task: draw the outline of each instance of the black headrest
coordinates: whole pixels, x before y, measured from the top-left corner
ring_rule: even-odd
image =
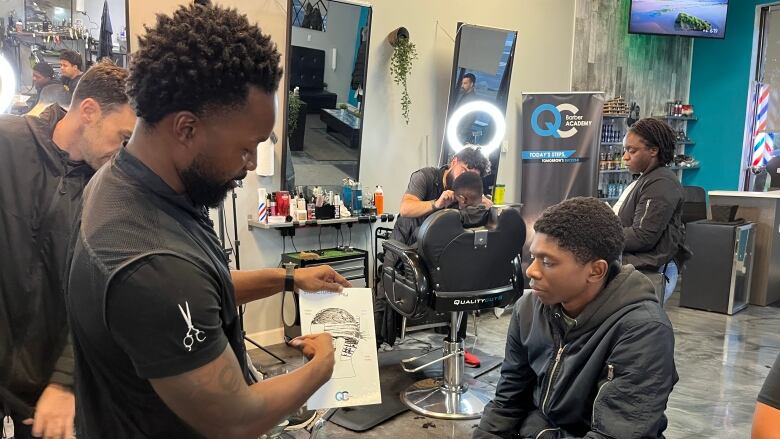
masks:
[[[433,213],[424,221],[418,233],[418,252],[427,268],[438,291],[467,291],[482,290],[506,285],[510,281],[513,271],[512,261],[521,253],[525,242],[526,226],[519,212],[514,209],[506,209],[499,211],[494,208],[490,210],[496,220],[486,227],[464,228],[458,210],[448,209]],[[485,239],[485,245],[476,243],[481,239]]]

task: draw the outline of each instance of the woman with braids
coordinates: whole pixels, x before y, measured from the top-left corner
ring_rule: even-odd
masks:
[[[625,241],[623,263],[633,265],[648,276],[655,286],[659,301],[663,304],[673,292],[677,280],[678,266],[688,258],[690,252],[684,245],[685,233],[681,218],[683,199],[683,189],[676,174],[667,167],[674,159],[676,136],[670,126],[661,120],[650,118],[640,120],[630,127],[624,141],[624,152],[623,159],[632,174],[640,174],[638,178],[624,190],[613,209],[621,220]]]

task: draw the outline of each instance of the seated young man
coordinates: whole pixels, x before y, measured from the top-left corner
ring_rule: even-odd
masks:
[[[658,302],[652,283],[630,265],[620,266],[624,239],[620,222],[607,205],[593,198],[573,198],[547,209],[534,225],[535,235],[530,247],[532,260],[527,272],[533,293],[524,295],[515,305],[508,332],[504,361],[494,400],[488,404],[473,439],[520,437],[525,438],[662,438],[668,422],[664,414],[669,395],[678,379],[674,362],[674,338],[671,324]]]

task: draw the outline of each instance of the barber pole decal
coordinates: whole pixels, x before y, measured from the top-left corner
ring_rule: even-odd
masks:
[[[756,122],[754,132],[752,166],[757,167],[766,165],[774,148],[773,141],[773,134],[767,132],[769,106],[770,88],[768,84],[761,84],[759,88],[758,98],[756,112]]]

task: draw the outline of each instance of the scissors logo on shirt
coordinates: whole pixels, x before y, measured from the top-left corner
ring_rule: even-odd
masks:
[[[200,342],[204,341],[206,337],[204,332],[198,329],[193,326],[191,314],[188,303],[186,300],[184,309],[179,303],[178,307],[187,325],[188,329],[183,341],[184,347],[190,352],[195,341]]]

